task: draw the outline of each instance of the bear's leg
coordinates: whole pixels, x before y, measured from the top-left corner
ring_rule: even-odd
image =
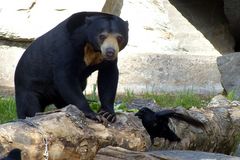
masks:
[[[66,104],[70,104],[74,105],[84,113],[86,117],[96,121],[102,122],[101,117],[91,110],[87,101],[85,97],[82,92],[82,87],[79,81],[76,81],[76,78],[69,77],[68,73],[64,71],[60,71],[55,73],[55,78],[54,82],[56,85],[56,87],[60,95]]]
[[[59,109],[64,107],[68,105],[63,99],[59,97],[58,99],[55,99],[54,103],[55,107]]]
[[[99,96],[101,103],[101,108],[99,112],[99,114],[105,118],[110,122],[112,122],[112,123],[116,121],[116,116],[114,110],[114,102],[117,88],[118,80],[118,76],[119,72],[118,71],[117,64],[112,65],[108,66],[107,66],[98,71],[98,79],[97,84],[98,82],[98,88]]]
[[[25,92],[17,93],[16,91],[16,101],[17,111],[17,115],[19,119],[25,119],[27,117],[33,117],[38,112],[42,112],[44,111],[44,107],[41,106],[39,100],[39,99],[35,94],[37,93],[31,92]]]

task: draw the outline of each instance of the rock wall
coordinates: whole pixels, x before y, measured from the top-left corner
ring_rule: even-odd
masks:
[[[190,89],[203,94],[221,92],[222,88],[220,81],[220,75],[216,63],[216,58],[222,54],[233,51],[234,45],[234,41],[229,31],[227,21],[224,15],[223,2],[219,0],[199,0],[195,1],[173,0],[105,0],[93,0],[85,1],[73,0],[70,2],[62,0],[22,0],[21,2],[17,0],[9,0],[0,5],[0,86],[8,86],[13,87],[13,76],[16,65],[19,58],[32,40],[49,30],[61,21],[73,13],[80,11],[99,11],[103,10],[120,16],[129,22],[129,44],[120,54],[119,60],[120,78],[118,92],[121,93],[128,89],[137,92],[154,91],[158,92],[169,91],[174,92],[174,91]],[[92,86],[95,83],[96,73],[89,80],[89,85],[86,92],[91,92]]]
[[[240,1],[238,0],[223,0],[224,2],[224,11],[227,18],[229,22],[230,31],[231,31],[234,37],[235,41],[235,48],[234,46],[235,51],[239,52],[240,50],[240,32],[239,28],[240,24],[240,11],[239,13],[240,5]]]

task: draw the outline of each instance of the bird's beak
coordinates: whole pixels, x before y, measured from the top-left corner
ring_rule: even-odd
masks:
[[[142,115],[142,113],[140,112],[138,112],[134,115],[140,118]]]

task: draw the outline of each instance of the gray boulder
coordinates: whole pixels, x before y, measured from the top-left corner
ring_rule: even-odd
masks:
[[[236,97],[234,98],[240,98],[240,52],[236,52],[234,53],[228,54],[217,58],[217,62],[218,68],[220,72],[221,76],[221,82],[223,87],[227,93],[234,92]]]

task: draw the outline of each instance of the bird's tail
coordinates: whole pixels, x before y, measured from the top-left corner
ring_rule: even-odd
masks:
[[[184,121],[196,127],[203,128],[203,129],[205,128],[204,124],[200,121],[189,116],[181,113],[177,113],[173,110],[165,110],[161,111],[157,113],[158,117],[166,117],[173,118],[179,120]]]
[[[200,121],[191,117],[192,116],[184,115],[186,114],[176,113],[174,110],[170,115],[169,113],[169,118],[173,118],[179,120],[187,122],[187,123],[192,125],[196,127],[198,127],[204,129],[205,127],[204,123],[203,123]]]

